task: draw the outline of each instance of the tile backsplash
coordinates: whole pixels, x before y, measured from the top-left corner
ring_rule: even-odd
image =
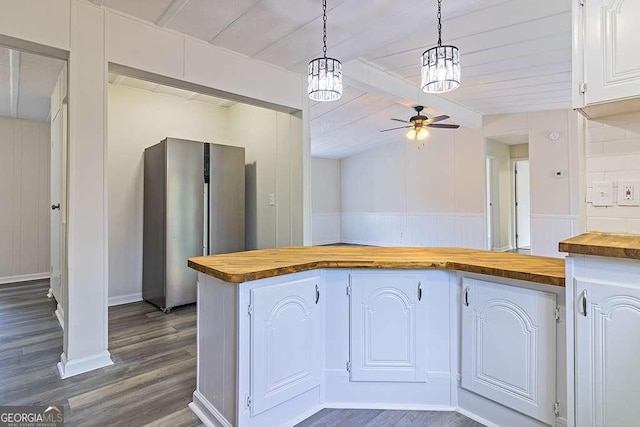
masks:
[[[640,112],[587,121],[586,138],[586,166],[587,190],[586,207],[587,231],[622,232],[640,234],[640,206],[623,206],[619,204],[618,196],[619,182],[621,191],[623,182],[640,181]],[[592,202],[593,198],[593,182],[604,182],[613,182],[614,188],[613,202],[611,206],[594,206]]]

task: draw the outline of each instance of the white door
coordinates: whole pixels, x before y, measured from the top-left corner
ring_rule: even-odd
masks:
[[[640,415],[640,365],[638,361],[640,353],[640,289],[614,285],[577,282],[575,287],[577,299],[576,306],[576,425],[582,427],[596,426],[600,427],[635,426],[639,425]]]
[[[554,410],[556,377],[556,346],[555,295],[537,291],[465,278],[463,282],[462,305],[462,387],[548,424],[555,424]]]
[[[319,276],[251,290],[252,319],[251,362],[252,415],[258,414],[320,385],[321,359],[321,314],[320,303],[322,296]]]
[[[530,168],[529,160],[515,161],[515,200],[516,222],[516,248],[521,249],[529,249],[531,244],[530,221]]]
[[[487,249],[492,251],[493,247],[493,227],[492,223],[493,219],[492,210],[492,181],[492,159],[489,157],[487,157],[485,163],[485,184],[486,192],[485,197],[486,201],[486,205],[485,209],[486,213],[486,225]]]
[[[61,230],[62,226],[61,217],[61,208],[62,199],[61,194],[62,172],[62,144],[63,128],[62,124],[63,118],[62,110],[61,108],[51,122],[50,192],[51,211],[50,218],[50,256],[51,272],[50,284],[53,295],[58,303],[62,304],[61,277]]]
[[[351,381],[362,381],[426,382],[426,305],[422,296],[425,280],[423,276],[412,274],[363,274],[351,274]]]

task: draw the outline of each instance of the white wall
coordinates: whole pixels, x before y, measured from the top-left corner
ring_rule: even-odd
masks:
[[[50,267],[50,245],[49,241],[50,229],[49,219],[50,207],[50,181],[49,177],[50,163],[50,126],[48,122],[25,120],[0,117],[0,201],[0,277],[0,283],[38,278],[49,277]]]
[[[620,232],[640,234],[640,207],[623,206],[601,207],[595,207],[590,204],[592,185],[593,181],[613,181],[617,186],[618,180],[633,180],[640,181],[640,113],[632,113],[595,120],[587,120],[586,139],[586,164],[587,184],[586,225],[588,231]]]
[[[342,160],[341,175],[342,187],[342,242],[379,245],[484,247],[484,149],[481,131],[461,128],[455,131],[434,129],[425,144],[407,140],[401,134],[396,142]]]
[[[484,116],[484,133],[487,138],[502,136],[527,134],[529,142],[530,176],[531,188],[531,254],[549,256],[564,257],[557,249],[559,241],[580,233],[581,229],[580,220],[580,142],[577,136],[577,128],[579,124],[577,113],[570,110],[552,110],[538,112]],[[548,138],[549,132],[560,132],[560,138],[556,141],[552,141]],[[556,178],[556,172],[565,173],[563,178]]]
[[[313,157],[311,164],[312,194],[312,245],[319,245],[337,243],[341,242],[341,167],[339,159],[333,159]]]
[[[236,104],[229,108],[229,136],[231,144],[246,147],[246,181],[246,250],[259,249],[303,244],[303,198],[301,118],[298,116],[243,104]],[[274,195],[274,206],[269,203],[270,193]]]
[[[142,283],[143,203],[143,150],[168,136],[245,147],[247,190],[247,249],[275,247],[302,244],[302,198],[300,120],[288,114],[241,104],[228,108],[123,86],[109,85],[108,159],[109,163],[109,290],[110,304],[130,302],[141,299]],[[275,206],[269,206],[269,192],[275,195]]]

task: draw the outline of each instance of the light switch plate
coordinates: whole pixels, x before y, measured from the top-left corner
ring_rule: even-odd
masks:
[[[593,186],[592,191],[591,200],[592,198],[592,206],[600,207],[609,206],[613,206],[614,186],[613,181],[593,181],[592,186]]]
[[[618,181],[618,197],[617,204],[620,206],[640,206],[640,181]]]

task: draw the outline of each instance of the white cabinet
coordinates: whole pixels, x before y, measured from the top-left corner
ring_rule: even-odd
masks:
[[[426,382],[426,351],[426,306],[424,296],[426,284],[424,275],[405,273],[355,273],[351,275],[351,381],[362,381]]]
[[[595,426],[625,426],[638,425],[640,418],[640,405],[638,401],[640,394],[640,366],[637,359],[640,354],[640,289],[636,287],[599,283],[582,282],[578,280],[575,287],[576,303],[576,347],[575,351],[576,369],[576,426],[584,427]]]
[[[320,304],[322,293],[320,277],[313,277],[259,288],[251,289],[251,346],[250,351],[252,415],[258,414],[320,385],[321,377],[322,310]]]
[[[461,353],[462,387],[548,424],[555,423],[554,405],[555,401],[556,371],[556,298],[553,294],[478,280],[465,278],[462,284],[462,348]]]
[[[574,24],[576,28],[574,42],[574,65],[576,98],[574,98],[574,107],[578,108],[627,98],[640,97],[640,32],[638,28],[638,18],[640,14],[640,0],[587,0],[582,3],[575,1]],[[587,83],[583,97],[579,93],[581,83]],[[632,103],[635,108],[640,104]]]

